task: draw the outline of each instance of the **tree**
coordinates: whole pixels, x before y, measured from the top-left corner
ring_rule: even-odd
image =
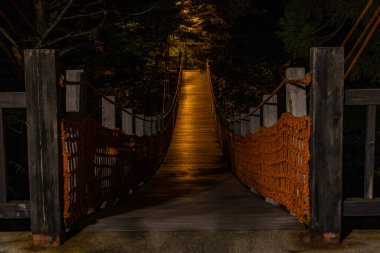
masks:
[[[296,0],[290,0],[286,6],[284,16],[281,18],[280,23],[282,30],[279,34],[284,44],[286,50],[295,62],[308,62],[309,54],[309,48],[319,46],[339,46],[367,3],[367,1],[357,0],[348,1],[342,0],[327,1],[315,0],[310,1]],[[380,63],[380,35],[377,31],[362,55],[349,80],[353,82],[366,80],[373,85],[380,83],[380,70],[378,67]],[[380,1],[376,0],[372,5],[366,17],[361,23],[358,30],[353,36],[346,48],[346,53],[359,36],[370,19],[380,5]]]

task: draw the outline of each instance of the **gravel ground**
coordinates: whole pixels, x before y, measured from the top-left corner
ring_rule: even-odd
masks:
[[[141,252],[158,253],[191,253],[214,252],[220,253],[229,252],[237,253],[260,252],[288,252],[292,253],[301,252],[353,252],[358,253],[362,252],[371,253],[379,252],[380,246],[380,231],[354,231],[345,239],[341,245],[328,247],[318,247],[311,245],[306,231],[272,230],[258,231],[189,231],[165,232],[80,232],[68,240],[60,247],[47,249],[40,249],[32,248],[31,243],[31,234],[28,232],[0,232],[0,253],[11,252],[19,253],[36,252],[42,253],[49,252],[68,252],[73,253],[77,252],[102,253],[121,252],[126,253],[130,252],[137,253]]]

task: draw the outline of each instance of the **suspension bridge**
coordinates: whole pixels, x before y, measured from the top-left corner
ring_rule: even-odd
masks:
[[[171,100],[160,115],[135,114],[131,109],[122,108],[114,97],[105,96],[92,85],[81,78],[82,70],[69,70],[63,79],[56,65],[56,50],[46,49],[24,50],[26,92],[0,93],[0,108],[27,108],[30,201],[8,201],[5,166],[0,168],[0,219],[30,218],[34,246],[61,245],[68,231],[79,227],[87,231],[162,231],[201,230],[310,229],[313,242],[338,243],[342,240],[344,217],[364,217],[380,215],[380,203],[374,193],[374,168],[376,128],[376,107],[380,102],[380,89],[346,89],[343,83],[380,22],[376,22],[347,71],[343,67],[348,60],[342,47],[311,48],[310,73],[305,74],[305,68],[291,68],[286,71],[286,77],[273,93],[264,96],[260,105],[238,115],[228,115],[222,111],[214,93],[210,68],[205,72],[183,70],[183,59],[173,72],[177,77]],[[364,195],[356,198],[345,198],[342,193],[343,127],[343,111],[346,106],[366,106],[367,110],[365,150]],[[102,124],[87,114],[82,101],[87,88],[102,96]],[[286,88],[286,111],[279,118],[277,92]],[[115,107],[121,110],[121,128],[115,128]],[[1,139],[0,164],[6,164],[4,141]]]

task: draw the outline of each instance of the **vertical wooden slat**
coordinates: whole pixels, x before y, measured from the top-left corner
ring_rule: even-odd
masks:
[[[116,128],[115,127],[115,120],[116,116],[115,111],[115,105],[112,103],[111,103],[104,98],[102,98],[102,126],[112,129]],[[115,96],[106,96],[108,99],[114,102],[115,102]]]
[[[60,94],[60,89],[57,84],[55,50],[50,49],[28,50],[24,51],[25,71],[25,79],[27,110],[27,121],[29,177],[30,191],[31,223],[31,227],[33,238],[33,244],[36,246],[54,246],[59,245],[62,241],[64,230],[62,215],[62,170],[60,136],[59,126],[61,109]]]
[[[307,115],[306,91],[305,89],[304,89],[287,83],[286,88],[286,110],[294,116],[299,117]],[[297,80],[301,79],[305,77],[305,68],[288,68],[286,71],[286,78],[289,80]]]
[[[250,133],[254,133],[258,132],[261,126],[261,123],[260,110],[258,110],[250,116],[249,121],[250,119],[249,125],[250,123]],[[254,109],[255,108],[250,108],[249,110],[251,113]]]
[[[270,127],[276,123],[278,118],[277,105],[277,95],[274,95],[263,107],[263,126],[268,127]],[[270,95],[264,95],[263,97],[263,101],[264,100]]]
[[[66,88],[66,112],[69,113],[76,113],[72,115],[83,116],[86,112],[86,90],[84,85],[77,84],[79,85],[67,85]],[[82,80],[83,76],[83,70],[66,70],[66,80],[70,82],[78,82]]]
[[[364,182],[364,199],[374,199],[373,192],[374,177],[375,157],[375,150],[376,128],[376,105],[368,105],[367,108],[366,132],[365,157],[365,161]]]
[[[241,136],[245,136],[249,131],[249,119],[246,119],[249,117],[242,119],[241,122],[241,127],[240,132]],[[240,116],[241,118],[245,117],[246,114],[241,114]]]
[[[139,117],[139,118],[135,118],[135,132],[136,136],[140,137],[144,135],[144,120],[141,120],[144,118],[144,114],[136,114],[137,117]]]
[[[311,167],[312,171],[311,189],[312,205],[312,222],[311,227],[312,231],[311,236],[314,243],[339,243],[341,238],[342,220],[342,161],[343,139],[343,120],[344,76],[344,52],[343,48],[311,48],[311,70],[313,74],[312,87],[310,99],[310,104],[313,123],[312,128],[311,153],[312,157]]]
[[[131,108],[126,109],[127,112],[123,111],[122,112],[122,131],[127,135],[132,135],[133,133],[133,117],[132,112],[133,112]],[[128,112],[130,113],[127,113]]]
[[[0,108],[0,203],[2,203],[7,202],[8,198],[7,197],[7,167],[6,152],[5,135],[4,130],[3,113],[3,109]]]

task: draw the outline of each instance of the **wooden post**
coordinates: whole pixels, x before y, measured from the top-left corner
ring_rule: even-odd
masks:
[[[261,123],[260,110],[257,111],[251,115],[249,119],[250,121],[249,123],[250,125],[249,130],[250,128],[250,133],[254,133],[258,132],[261,126]],[[249,112],[251,112],[255,109],[250,107]]]
[[[272,126],[273,125],[277,122],[278,115],[277,110],[277,95],[274,95],[263,107],[263,126],[268,127]],[[270,95],[264,95],[263,97],[263,101],[264,100]]]
[[[70,114],[72,113],[73,116],[81,116],[85,114],[86,112],[86,87],[83,85],[77,84],[79,85],[67,85],[66,88],[66,112]],[[82,80],[83,78],[83,70],[66,70],[66,80],[70,82],[78,82]]]
[[[249,133],[249,122],[250,124],[248,117],[241,120],[241,127],[240,132],[241,136],[244,136]],[[241,114],[240,117],[242,118],[247,114]]]
[[[133,133],[133,116],[132,112],[133,112],[131,108],[126,109],[127,112],[123,111],[122,112],[122,131],[127,135],[132,135]],[[130,113],[127,113],[128,112]]]
[[[3,114],[3,110],[4,109],[0,108],[0,203],[4,203],[8,201],[7,192],[7,166],[6,151],[5,136],[4,129]]]
[[[144,119],[144,114],[136,114],[137,117],[135,119],[135,132],[136,136],[140,137],[144,135],[144,122],[143,117]],[[140,118],[137,118],[138,117]]]
[[[31,226],[34,246],[57,246],[62,242],[64,233],[62,206],[63,197],[62,192],[62,156],[59,125],[61,109],[60,106],[60,89],[57,84],[56,67],[56,55],[55,50],[49,49],[29,49],[24,51],[27,120],[29,178],[30,188]]]
[[[115,116],[116,118],[115,109],[115,105],[112,103],[111,103],[104,98],[102,98],[102,126],[112,129],[116,128],[115,127]],[[107,96],[105,97],[111,100],[111,101],[115,102],[115,96]]]
[[[315,244],[324,243],[339,243],[341,238],[342,220],[342,165],[343,133],[344,63],[344,52],[343,48],[311,48],[311,70],[313,74],[312,86],[310,100],[311,115],[313,120],[312,127],[311,153],[312,159],[311,166],[312,174],[311,185],[312,213],[311,236],[312,240]]]
[[[305,89],[291,84],[287,84],[286,87],[286,108],[287,112],[291,113],[293,116],[300,117],[307,115],[306,93]],[[286,78],[289,80],[297,80],[301,79],[305,77],[305,68],[288,68],[286,71]]]
[[[154,122],[149,121],[153,118],[150,116],[145,116],[145,119],[148,120],[144,122],[144,134],[148,136],[151,136],[152,132],[152,123]]]
[[[375,155],[375,151],[376,129],[376,105],[368,105],[367,108],[366,131],[365,155],[365,161],[364,184],[364,199],[373,199],[374,197],[373,193],[374,179]]]

